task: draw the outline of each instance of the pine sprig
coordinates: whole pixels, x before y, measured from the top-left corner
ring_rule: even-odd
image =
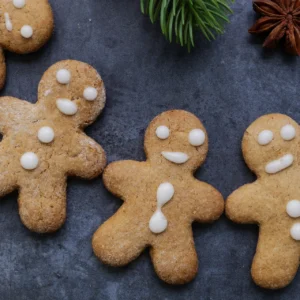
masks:
[[[186,46],[190,52],[191,47],[194,47],[194,32],[198,30],[210,41],[216,37],[216,35],[224,33],[224,24],[229,22],[228,16],[232,11],[229,6],[229,3],[235,0],[140,0],[142,13],[149,15],[151,22],[153,23],[159,19],[162,32],[171,43],[175,35],[176,42],[182,46]]]

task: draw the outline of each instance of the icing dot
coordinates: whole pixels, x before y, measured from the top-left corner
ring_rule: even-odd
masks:
[[[38,166],[39,160],[36,154],[32,152],[27,152],[23,154],[20,160],[21,165],[24,169],[28,170],[32,170],[36,168]]]
[[[300,217],[300,201],[298,200],[293,200],[289,201],[286,207],[286,211],[287,213],[290,217],[295,218]]]
[[[25,6],[26,2],[25,0],[13,0],[13,5],[17,8],[23,8]]]
[[[24,25],[21,29],[21,34],[24,38],[28,38],[27,39],[32,37],[33,33],[33,31],[32,27],[28,25]]]
[[[85,88],[85,89],[83,93],[83,97],[87,100],[89,101],[93,101],[97,98],[98,94],[97,90],[93,87],[89,87]]]
[[[291,227],[290,232],[290,233],[293,239],[298,240],[300,240],[300,223],[296,223]]]
[[[189,143],[193,146],[201,146],[205,141],[205,133],[200,129],[194,129],[190,131],[189,136]]]
[[[156,134],[159,139],[163,139],[163,140],[168,138],[170,134],[170,131],[168,127],[166,126],[159,126],[158,128],[157,126],[156,133]]]
[[[75,103],[68,99],[64,99],[60,98],[61,99],[57,99],[56,104],[57,107],[63,114],[68,115],[72,115],[76,114],[76,113],[78,109],[76,103]]]
[[[260,145],[266,145],[270,143],[272,141],[273,137],[273,132],[269,130],[264,130],[259,133],[258,138],[257,140]]]
[[[38,132],[38,139],[43,143],[49,143],[53,141],[54,137],[54,132],[52,128],[47,126],[43,127],[41,127]]]
[[[296,130],[295,129],[292,125],[288,124],[282,127],[280,132],[281,136],[283,139],[288,141],[294,139],[296,134]]]
[[[61,84],[68,84],[70,82],[71,78],[71,73],[66,69],[61,69],[57,71],[56,76],[57,81]]]

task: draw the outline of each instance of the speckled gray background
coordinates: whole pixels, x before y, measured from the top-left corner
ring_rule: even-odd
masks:
[[[214,185],[227,197],[234,189],[255,179],[242,160],[240,149],[241,138],[247,126],[262,114],[273,112],[286,113],[300,122],[300,101],[298,93],[300,60],[286,55],[281,51],[265,52],[261,49],[261,40],[250,36],[246,31],[255,19],[250,0],[238,0],[233,6],[235,13],[226,29],[226,33],[211,44],[198,40],[199,47],[190,54],[176,45],[169,45],[161,35],[159,27],[151,25],[148,19],[139,12],[139,0],[80,0],[52,0],[56,26],[55,33],[50,43],[36,54],[23,56],[7,53],[8,72],[7,85],[0,95],[11,95],[34,102],[39,81],[44,71],[58,60],[70,58],[89,62],[101,73],[107,88],[107,106],[99,120],[87,129],[87,133],[100,143],[107,152],[109,162],[124,159],[144,160],[143,137],[144,131],[151,119],[163,111],[174,108],[186,109],[194,113],[204,122],[210,138],[210,149],[207,161],[197,173],[197,177]],[[237,226],[223,217],[212,225],[194,225],[195,240],[200,262],[199,272],[194,282],[182,287],[173,287],[165,284],[156,277],[147,252],[127,267],[116,269],[104,266],[94,257],[91,247],[91,237],[96,228],[117,210],[122,202],[106,192],[99,178],[90,182],[74,179],[69,179],[68,200],[68,218],[64,227],[56,234],[41,236],[29,232],[21,223],[17,212],[16,193],[5,197],[0,203],[1,238],[0,243],[0,300],[7,300],[60,300],[171,299],[225,300],[230,299],[299,299],[300,279],[299,273],[291,285],[285,289],[273,292],[256,287],[250,276],[251,261],[255,251],[258,231],[256,226]]]

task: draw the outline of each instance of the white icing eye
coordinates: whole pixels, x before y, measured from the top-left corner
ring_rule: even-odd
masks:
[[[203,130],[199,129],[194,129],[190,131],[189,136],[189,143],[193,146],[201,146],[205,141],[205,134]]]
[[[89,87],[85,88],[85,89],[83,93],[83,98],[84,96],[85,100],[89,101],[93,101],[97,98],[98,94],[97,90],[93,87]]]
[[[273,132],[269,130],[264,130],[259,133],[258,138],[257,140],[260,145],[266,145],[270,143],[272,141],[273,137]]]
[[[68,84],[70,82],[71,78],[71,73],[66,69],[61,69],[57,71],[56,76],[57,81],[61,84]]]
[[[24,169],[28,170],[32,170],[36,168],[38,166],[39,160],[36,154],[32,152],[27,152],[23,154],[20,160],[21,165]]]
[[[290,232],[290,233],[293,239],[298,240],[300,240],[300,223],[296,223],[291,227]]]
[[[28,25],[24,25],[21,29],[20,34],[21,32],[22,37],[27,38],[27,39],[32,37],[33,33],[33,31],[32,27]]]
[[[284,140],[289,141],[295,138],[296,132],[295,128],[292,125],[288,124],[282,127],[280,132],[281,136],[283,139]]]
[[[286,207],[286,211],[289,216],[293,218],[296,218],[300,217],[300,201],[298,200],[293,200],[289,201]]]
[[[166,126],[159,126],[158,128],[157,126],[156,133],[156,134],[158,138],[163,140],[168,138],[170,134],[170,131],[168,127]]]
[[[57,107],[63,114],[68,115],[72,115],[76,114],[78,109],[76,103],[75,103],[68,99],[64,99],[60,98],[61,99],[57,99],[56,103]]]
[[[49,143],[53,141],[54,137],[54,132],[52,128],[47,126],[43,127],[41,127],[38,132],[38,139],[43,143]]]
[[[24,0],[13,0],[13,4],[16,8],[20,8],[19,9],[24,7],[26,3],[26,1]]]

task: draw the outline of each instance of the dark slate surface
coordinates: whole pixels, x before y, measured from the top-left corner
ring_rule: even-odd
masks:
[[[108,96],[106,109],[96,123],[87,129],[87,133],[100,143],[107,152],[109,162],[124,159],[144,160],[143,137],[144,131],[151,119],[163,111],[174,108],[185,109],[195,113],[204,123],[209,133],[210,149],[206,164],[196,173],[197,177],[214,185],[227,197],[234,190],[243,184],[252,181],[254,177],[243,162],[240,149],[241,138],[248,125],[262,114],[273,112],[287,113],[296,120],[300,121],[300,111],[298,90],[300,61],[296,58],[287,56],[281,51],[265,52],[261,49],[261,40],[250,36],[247,31],[255,19],[250,0],[239,0],[233,6],[235,13],[226,29],[226,33],[211,44],[198,39],[199,48],[190,54],[176,45],[169,45],[161,35],[159,27],[151,25],[148,19],[139,12],[139,1],[75,0],[52,1],[56,25],[55,33],[50,43],[36,54],[24,56],[7,53],[8,71],[7,85],[0,95],[11,95],[34,102],[39,81],[44,71],[51,65],[59,60],[70,58],[89,62],[101,73],[105,82]],[[31,233],[21,225],[17,210],[17,193],[7,196],[0,203],[1,238],[0,243],[0,299],[39,300],[150,299],[196,299],[200,300],[255,299],[299,299],[300,274],[288,288],[273,292],[256,287],[250,276],[251,261],[255,251],[258,231],[256,226],[241,226],[233,224],[224,217],[212,225],[194,225],[194,234],[200,262],[199,272],[194,282],[182,287],[172,287],[161,282],[154,273],[147,251],[138,259],[127,267],[116,269],[104,266],[94,257],[91,247],[91,237],[96,228],[117,210],[122,202],[106,192],[100,178],[90,182],[74,179],[69,179],[68,192],[68,218],[64,227],[56,234],[43,236]]]

